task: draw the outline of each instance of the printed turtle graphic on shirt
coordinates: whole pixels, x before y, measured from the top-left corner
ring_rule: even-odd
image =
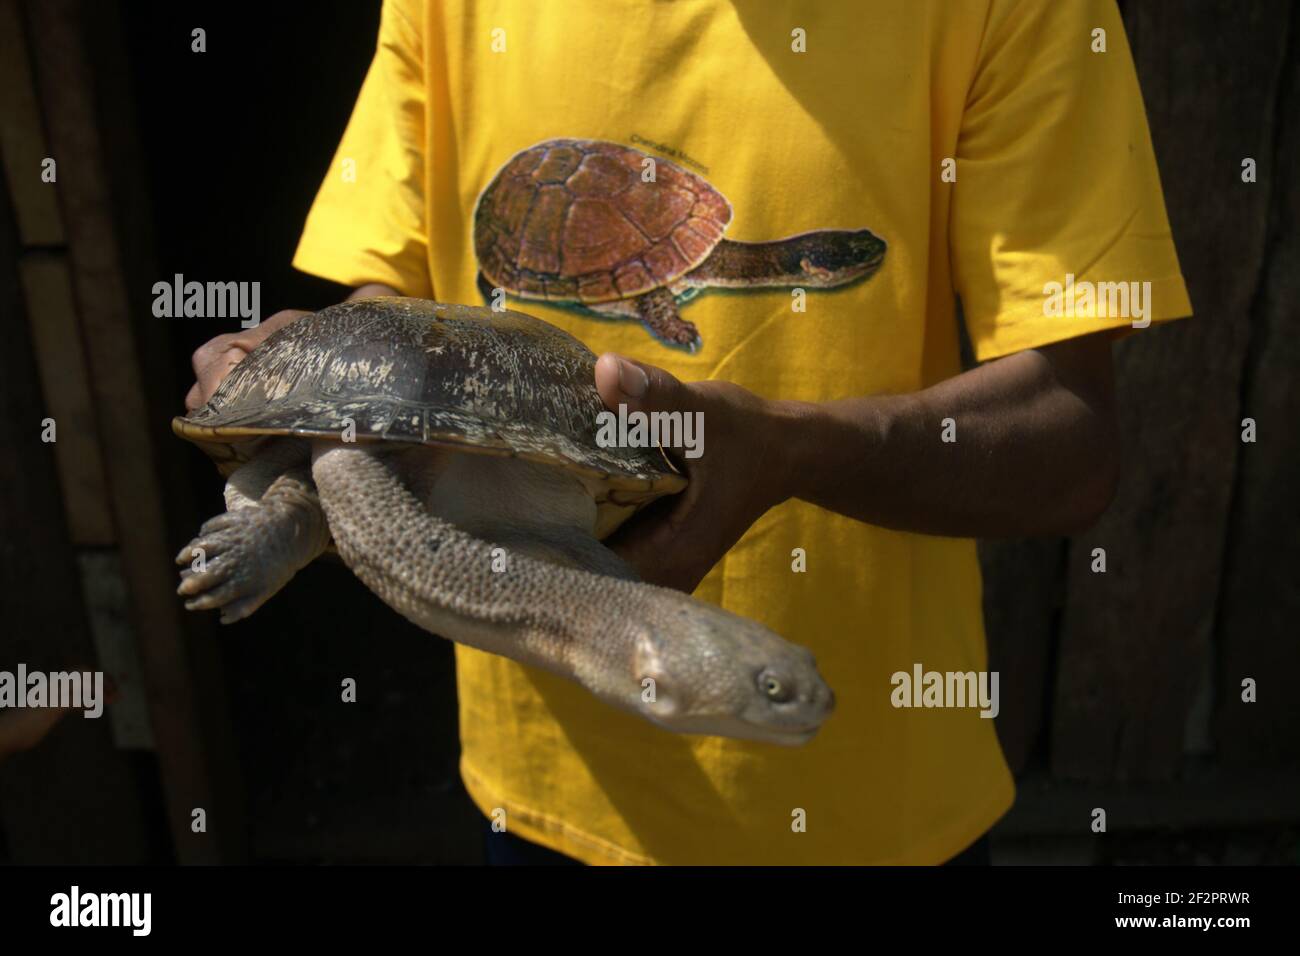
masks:
[[[703,178],[656,156],[652,181],[643,176],[648,153],[612,142],[554,138],[512,156],[481,194],[474,215],[474,246],[479,265],[478,286],[489,303],[497,287],[518,298],[541,300],[594,312],[606,317],[641,321],[656,339],[694,352],[702,343],[696,325],[681,318],[677,309],[704,289],[835,288],[872,276],[883,262],[887,244],[869,230],[817,230],[769,242],[742,242],[722,238],[733,214],[729,202]]]

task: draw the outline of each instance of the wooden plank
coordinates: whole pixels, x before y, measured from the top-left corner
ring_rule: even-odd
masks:
[[[76,554],[87,619],[100,668],[117,688],[117,698],[109,713],[115,746],[124,749],[155,750],[155,743],[148,715],[148,706],[143,675],[137,653],[137,643],[130,627],[129,601],[119,553],[110,549],[85,549]]]
[[[43,160],[51,156],[42,129],[22,20],[17,0],[0,0],[0,162],[6,175],[15,212],[21,244],[25,246],[46,246],[63,244],[64,236],[56,195],[56,185],[44,182],[41,176]]]
[[[1297,498],[1300,487],[1300,391],[1295,380],[1300,367],[1300,238],[1300,130],[1293,121],[1300,108],[1300,23],[1292,22],[1284,89],[1276,114],[1280,119],[1277,148],[1259,161],[1273,165],[1270,239],[1261,294],[1251,314],[1253,332],[1241,413],[1257,421],[1257,442],[1240,444],[1232,526],[1225,558],[1225,584],[1217,630],[1220,665],[1216,743],[1224,760],[1235,766],[1271,763],[1294,767],[1300,758],[1300,696],[1293,685],[1300,668],[1300,509]],[[1258,682],[1258,703],[1243,703],[1241,681],[1248,676]]]
[[[94,666],[95,658],[77,581],[77,571],[59,498],[54,449],[39,439],[45,412],[17,274],[18,234],[7,191],[0,187],[0,313],[6,320],[6,343],[0,355],[0,488],[0,582],[0,668],[9,669],[21,662],[40,670]],[[135,774],[128,757],[114,749],[108,719],[65,718],[41,745],[0,764],[0,822],[11,862],[23,864],[123,864],[155,862]]]
[[[1249,326],[1238,318],[1248,311],[1259,283],[1267,213],[1276,178],[1264,163],[1257,184],[1240,182],[1242,157],[1272,156],[1278,79],[1283,60],[1289,4],[1281,0],[1245,4],[1216,0],[1174,17],[1161,4],[1131,4],[1126,21],[1146,101],[1180,259],[1199,318],[1139,333],[1117,347],[1124,473],[1117,499],[1095,529],[1073,539],[1054,713],[1052,767],[1060,777],[1096,780],[1169,778],[1181,764],[1185,724],[1208,658],[1238,445],[1239,395]],[[1092,548],[1106,548],[1108,573],[1091,573]]]
[[[70,270],[64,252],[38,250],[22,256],[19,265],[47,414],[55,419],[58,439],[55,447],[64,504],[73,541],[77,546],[100,547],[113,545],[114,534],[95,415],[86,372],[86,361],[75,308]]]
[[[238,806],[225,796],[213,768],[234,763],[219,751],[223,736],[204,731],[223,722],[214,712],[221,702],[210,693],[217,674],[201,686],[195,682],[174,591],[173,543],[169,541],[162,520],[162,495],[142,388],[137,346],[122,274],[96,106],[96,78],[90,69],[79,25],[87,21],[86,10],[74,0],[53,0],[25,5],[48,136],[60,163],[59,190],[100,436],[113,436],[103,446],[112,506],[148,693],[170,827],[178,858],[183,862],[215,862],[242,854],[243,828]],[[190,823],[194,808],[206,810],[208,832],[192,833]],[[96,42],[116,42],[97,34]]]

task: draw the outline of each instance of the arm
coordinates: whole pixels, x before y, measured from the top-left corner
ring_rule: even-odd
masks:
[[[1110,503],[1118,478],[1118,439],[1109,335],[1104,333],[1010,355],[916,393],[844,400],[823,404],[777,403],[772,413],[782,422],[783,440],[792,450],[782,493],[876,525],[929,534],[986,538],[1075,532],[1092,524]],[[943,442],[944,419],[952,419],[954,441]]]
[[[1117,429],[1108,333],[1101,333],[1001,358],[917,393],[853,398],[823,404],[767,400],[725,381],[682,384],[663,370],[610,355],[597,364],[597,385],[607,405],[627,404],[630,410],[675,410],[704,412],[705,454],[682,463],[692,479],[687,491],[630,521],[609,543],[648,580],[689,591],[766,510],[790,498],[802,499],[856,519],[889,528],[940,535],[989,537],[1062,533],[1085,527],[1098,517],[1110,501],[1118,474]],[[945,417],[955,421],[955,443],[942,441]]]
[[[70,707],[39,707],[0,711],[0,764],[11,756],[34,748],[44,740],[53,730],[74,708]],[[116,703],[120,696],[118,686],[110,675],[104,674],[104,706]],[[78,663],[70,669],[81,672],[91,671],[90,667]]]
[[[308,313],[302,310],[283,310],[260,322],[256,327],[236,333],[219,335],[200,346],[192,355],[192,366],[197,379],[184,400],[188,411],[204,405],[231,369],[276,330]],[[347,299],[371,296],[400,296],[400,292],[392,287],[378,283],[369,283],[358,287]]]
[[[0,763],[12,755],[31,749],[41,742],[70,711],[69,707],[38,707],[0,713]]]

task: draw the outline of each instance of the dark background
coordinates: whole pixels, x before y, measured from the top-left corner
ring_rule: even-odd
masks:
[[[219,632],[238,755],[246,783],[254,859],[477,860],[477,815],[459,781],[453,656],[450,643],[434,639],[385,608],[339,563],[321,561],[304,570],[295,598],[261,608],[255,627]],[[342,300],[352,290],[296,271],[289,264],[307,211],[325,175],[374,51],[380,4],[364,2],[257,5],[136,3],[122,4],[124,34],[150,204],[157,275],[261,281],[263,317],[283,308],[317,309]],[[170,328],[173,399],[188,387],[190,352],[212,336],[231,330],[230,323],[183,319]],[[225,508],[209,462],[183,448],[190,487],[199,490],[198,521]],[[340,705],[342,677],[355,678],[359,691],[356,705]],[[207,54],[192,54],[189,37],[195,26],[207,29]]]
[[[208,461],[167,427],[190,381],[189,353],[231,323],[153,318],[151,285],[161,279],[260,281],[262,314],[334,303],[346,290],[289,268],[300,228],[345,124],[375,45],[377,2],[244,4],[0,0],[0,84],[5,85],[5,189],[0,191],[0,309],[12,337],[4,354],[0,455],[3,594],[0,665],[52,669],[127,649],[125,663],[111,668],[154,739],[147,746],[100,721],[64,720],[41,745],[0,765],[0,860],[19,862],[478,860],[477,816],[459,784],[451,649],[384,609],[341,565],[318,561],[252,619],[228,630],[178,610],[169,558],[221,504],[221,484]],[[1127,340],[1116,348],[1125,430],[1125,476],[1117,501],[1097,527],[1077,537],[982,545],[992,666],[1002,672],[999,732],[1022,789],[1017,806],[995,832],[995,862],[1300,862],[1300,704],[1296,695],[1300,472],[1296,215],[1300,154],[1291,120],[1300,113],[1299,15],[1288,2],[1124,3],[1176,240],[1198,317]],[[59,187],[41,184],[30,171],[46,155],[59,157]],[[34,441],[45,414],[60,422],[57,446]],[[1259,704],[1239,703],[1241,678],[1260,681]],[[1088,570],[1092,547],[1107,548],[1110,574]],[[342,678],[357,679],[358,703],[339,704]],[[1087,829],[1095,806],[1108,809],[1108,834]],[[1240,420],[1256,418],[1260,441],[1241,443]],[[1241,183],[1241,159],[1257,159],[1258,183]],[[207,30],[207,53],[189,51],[194,26]],[[207,810],[208,832],[191,831],[192,808]]]

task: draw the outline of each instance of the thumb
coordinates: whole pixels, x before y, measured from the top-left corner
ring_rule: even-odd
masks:
[[[668,372],[655,366],[635,361],[612,352],[602,354],[597,361],[595,371],[596,387],[605,405],[614,410],[621,404],[626,405],[629,411],[688,410],[694,405],[693,396],[689,388]]]

